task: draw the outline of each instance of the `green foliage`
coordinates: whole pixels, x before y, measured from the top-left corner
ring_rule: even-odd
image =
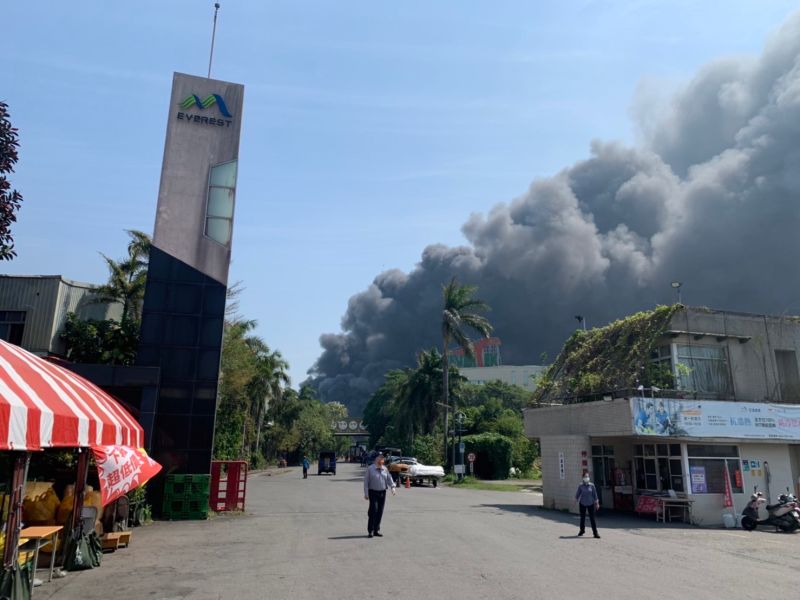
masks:
[[[118,302],[122,304],[122,311],[121,322],[134,321],[139,321],[141,317],[141,308],[144,296],[151,240],[148,235],[140,231],[128,230],[127,233],[130,239],[127,249],[127,256],[118,262],[101,253],[109,272],[109,278],[107,283],[95,288],[96,302],[101,303],[111,303]]]
[[[60,335],[66,346],[66,358],[75,363],[130,365],[134,363],[139,343],[139,323],[131,320],[127,320],[121,323],[111,319],[105,320],[81,320],[73,313],[68,313],[63,331]]]
[[[416,367],[412,369],[394,370],[387,373],[383,384],[373,395],[365,408],[363,419],[370,432],[370,444],[398,445],[402,448],[410,448],[417,436],[430,434],[435,431],[441,410],[437,403],[442,397],[442,356],[435,348],[418,354]],[[457,395],[465,380],[452,365],[449,370],[448,384],[451,394]],[[435,462],[442,461],[440,455]]]
[[[279,352],[270,350],[269,346],[259,337],[251,334],[257,323],[246,320],[235,320],[226,324],[223,336],[221,367],[214,446],[214,455],[218,460],[245,459],[256,468],[264,463],[267,458],[263,444],[266,439],[266,424],[268,405],[280,402],[290,381],[286,372],[288,365]]]
[[[23,199],[21,194],[16,189],[12,189],[6,175],[14,172],[14,167],[18,160],[18,148],[19,144],[18,131],[10,122],[7,104],[0,101],[0,260],[11,260],[16,257],[13,237],[11,233],[11,226],[16,220],[16,213],[20,209]]]
[[[474,330],[484,337],[488,337],[492,331],[492,327],[488,319],[479,313],[490,311],[490,306],[484,301],[473,297],[478,287],[459,284],[454,276],[443,288],[442,334],[445,349],[449,348],[450,341],[454,341],[459,347],[463,349],[466,355],[471,357],[474,353],[473,345],[467,334],[468,329]]]
[[[410,455],[414,457],[420,462],[424,464],[434,464],[438,463],[443,453],[442,449],[443,437],[437,434],[428,434],[416,436],[411,447]]]
[[[495,433],[483,433],[475,435],[470,435],[463,438],[466,453],[474,452],[477,456],[474,466],[476,476],[483,479],[491,479],[498,480],[507,479],[512,462],[513,441],[508,437]]]
[[[527,477],[531,475],[534,469],[534,462],[539,455],[539,449],[537,444],[533,441],[524,436],[518,436],[512,440],[512,466],[522,471],[523,475]]]
[[[605,326],[587,331],[578,330],[568,339],[556,360],[542,377],[534,396],[533,402],[543,402],[560,398],[596,394],[617,389],[634,388],[641,384],[647,387],[655,386],[667,389],[675,388],[669,370],[651,363],[650,357],[657,344],[668,328],[675,312],[681,309],[680,305],[658,307],[652,311],[640,312]]]
[[[460,406],[472,407],[485,405],[491,399],[499,401],[503,407],[519,411],[528,405],[533,393],[519,386],[497,380],[481,384],[466,384],[460,389],[458,401]]]
[[[346,408],[339,403],[324,404],[318,399],[310,386],[303,386],[299,393],[288,389],[278,401],[270,405],[269,416],[273,424],[266,435],[270,458],[285,454],[291,460],[299,460],[304,454],[313,460],[319,452],[324,450],[345,451],[349,445],[349,441],[344,438],[336,438],[330,425],[332,421],[348,418]]]
[[[144,295],[148,261],[151,242],[149,236],[143,232],[131,230],[127,232],[130,238],[128,246],[128,257],[118,262],[102,255],[109,269],[108,283],[94,288],[94,297],[91,302],[101,304],[122,303],[122,314],[119,322],[113,319],[97,320],[80,320],[75,313],[69,313],[63,330],[60,335],[66,346],[66,357],[71,361],[80,363],[129,365],[134,363],[139,343],[141,308]]]

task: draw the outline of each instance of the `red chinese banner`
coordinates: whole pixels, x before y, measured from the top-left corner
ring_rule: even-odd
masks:
[[[97,466],[103,506],[107,505],[128,492],[144,484],[161,470],[161,465],[149,457],[144,449],[118,445],[91,446]]]
[[[733,506],[733,502],[732,493],[731,483],[729,471],[726,464],[724,471],[724,501],[723,505],[725,508]]]

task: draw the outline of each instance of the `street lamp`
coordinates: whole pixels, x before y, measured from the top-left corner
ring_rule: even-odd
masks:
[[[676,281],[671,282],[671,287],[676,290],[677,296],[677,300],[678,304],[682,304],[682,293],[681,295],[682,282]]]
[[[586,329],[586,321],[583,315],[575,315],[574,317],[579,323],[582,327],[585,332]]]

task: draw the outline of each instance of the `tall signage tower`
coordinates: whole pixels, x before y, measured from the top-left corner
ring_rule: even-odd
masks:
[[[223,325],[230,259],[244,89],[242,85],[183,74],[174,73],[155,225],[143,310],[141,338],[137,362],[141,365],[160,367],[160,385],[157,400],[142,405],[140,417],[153,457],[165,466],[165,473],[209,473],[213,441]]]

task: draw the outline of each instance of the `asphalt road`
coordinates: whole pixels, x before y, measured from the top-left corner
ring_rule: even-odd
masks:
[[[800,535],[703,529],[600,514],[601,540],[577,536],[577,517],[536,507],[536,494],[444,488],[413,488],[388,497],[381,538],[366,538],[366,502],[363,498],[360,467],[340,464],[338,475],[301,478],[298,468],[270,476],[255,474],[248,483],[248,514],[199,522],[160,523],[136,530],[132,547],[106,556],[100,569],[76,574],[37,589],[33,597],[84,600],[116,599],[203,600],[418,599],[430,597],[453,599],[537,599],[576,598],[622,600],[648,598],[737,599],[797,598]]]

